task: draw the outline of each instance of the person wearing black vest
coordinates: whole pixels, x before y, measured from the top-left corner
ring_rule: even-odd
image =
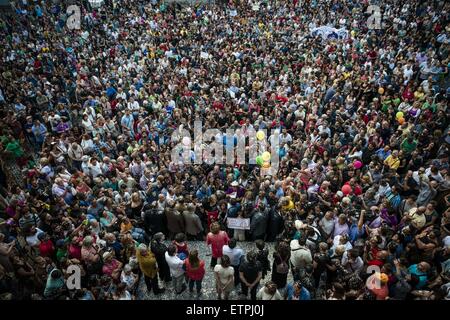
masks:
[[[160,279],[165,284],[171,281],[170,271],[169,267],[165,258],[165,253],[167,250],[167,246],[163,242],[165,238],[163,233],[159,232],[154,235],[150,245],[152,253],[154,254],[157,262],[158,267],[158,271]]]

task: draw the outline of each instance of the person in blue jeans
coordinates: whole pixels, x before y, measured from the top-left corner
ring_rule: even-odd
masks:
[[[311,300],[310,292],[304,287],[300,281],[296,281],[293,283],[291,283],[287,285],[287,287],[285,295],[285,299],[288,300]]]
[[[197,297],[200,297],[202,294],[201,290],[202,288],[202,281],[206,273],[205,264],[204,260],[198,258],[198,250],[194,249],[189,252],[189,256],[184,262],[184,268],[186,271],[187,278],[189,279],[189,289],[190,293],[193,293],[194,285],[196,286],[197,292]]]

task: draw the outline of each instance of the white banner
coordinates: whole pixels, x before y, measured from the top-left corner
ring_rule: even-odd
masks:
[[[250,219],[248,218],[227,218],[227,220],[228,228],[233,229],[246,230],[250,230]]]
[[[348,38],[348,31],[344,28],[338,29],[327,26],[321,26],[314,28],[310,29],[310,34],[315,37],[316,36],[320,35],[324,40],[344,40]]]

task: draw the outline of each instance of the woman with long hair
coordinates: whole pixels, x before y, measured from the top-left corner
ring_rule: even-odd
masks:
[[[290,249],[289,245],[285,242],[280,242],[277,246],[275,251],[273,255],[272,278],[271,279],[277,286],[278,289],[281,289],[285,287],[287,283],[287,279],[290,268],[289,264],[290,256]]]
[[[198,257],[198,251],[195,249],[189,252],[189,256],[185,261],[184,266],[186,270],[186,275],[188,279],[188,284],[190,293],[193,293],[194,285],[196,286],[197,293],[197,297],[200,297],[202,294],[201,290],[202,286],[202,281],[205,275],[205,262]]]

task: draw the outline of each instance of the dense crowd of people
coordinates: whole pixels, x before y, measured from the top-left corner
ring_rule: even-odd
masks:
[[[369,1],[337,0],[286,0],[211,2],[190,6],[169,4],[162,1],[105,0],[100,8],[92,8],[88,1],[81,1],[81,29],[70,29],[64,1],[17,0],[12,14],[0,15],[0,147],[3,182],[14,168],[19,168],[20,182],[8,178],[0,191],[0,293],[1,299],[38,299],[135,300],[140,281],[155,296],[168,289],[180,294],[187,289],[201,299],[204,274],[214,273],[218,299],[228,299],[233,289],[252,300],[450,299],[450,255],[449,99],[450,2],[443,1],[397,0],[377,1],[383,21],[379,29],[367,29]],[[194,120],[202,121],[203,128],[236,129],[236,137],[244,137],[249,128],[278,130],[280,163],[277,175],[262,175],[260,164],[190,164],[174,162],[170,154],[179,141],[172,135],[180,126],[192,133]],[[348,37],[327,39],[309,34],[311,29],[322,26],[347,29]],[[190,243],[203,240],[210,248],[211,261],[204,261]],[[229,229],[229,218],[250,218],[250,230]],[[70,289],[67,284],[74,268],[81,270],[81,289]],[[252,241],[253,250],[240,249],[240,241]]]

